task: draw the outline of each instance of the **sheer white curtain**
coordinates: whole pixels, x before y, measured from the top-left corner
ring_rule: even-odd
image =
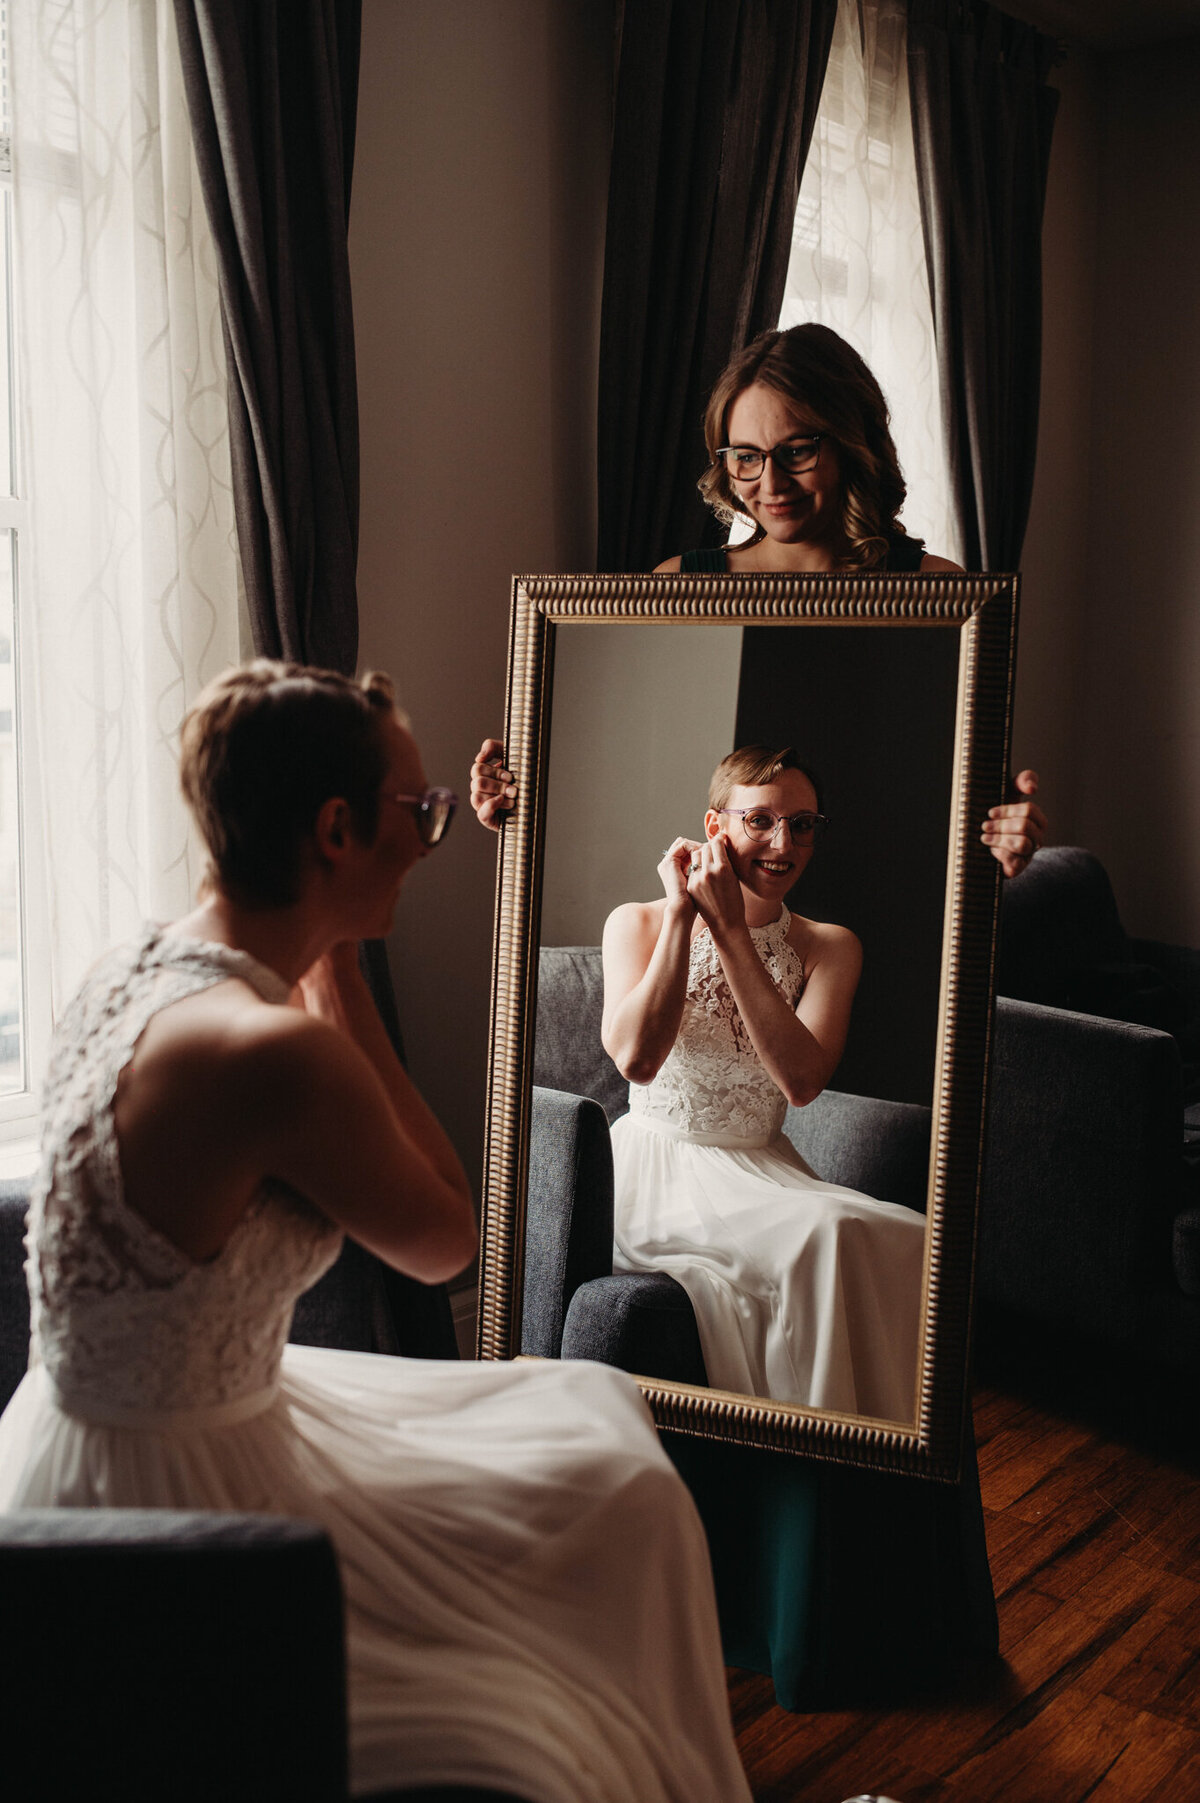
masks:
[[[21,549],[22,643],[26,673],[26,876],[56,1010],[95,956],[146,917],[168,917],[188,908],[201,865],[178,792],[176,753],[179,721],[201,685],[239,655],[238,578],[229,465],[224,362],[213,250],[195,172],[170,0],[10,0],[17,289],[24,456],[30,525]]]
[[[858,350],[878,378],[892,413],[892,428],[909,491],[903,518],[908,530],[925,539],[928,551],[960,561],[941,427],[937,369],[914,158],[905,57],[906,33],[904,0],[841,0],[816,127],[802,182],[780,326],[785,328],[809,319],[830,325]]]

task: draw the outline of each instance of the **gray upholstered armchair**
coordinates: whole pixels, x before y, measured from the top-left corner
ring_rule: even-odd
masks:
[[[599,947],[542,948],[540,953],[522,1350],[543,1355],[596,1359],[647,1376],[704,1384],[706,1378],[696,1325],[685,1291],[668,1275],[612,1273],[613,1179],[607,1126],[628,1108],[628,1087],[601,1046],[602,977]],[[930,1117],[926,1108],[827,1091],[805,1109],[789,1109],[784,1129],[807,1161],[824,1178],[922,1211],[927,1183]]]
[[[1103,865],[1084,849],[1054,848],[1040,851],[1024,874],[1005,885],[998,967],[998,1001],[990,1101],[990,1132],[983,1173],[977,1281],[981,1300],[1193,1372],[1200,1370],[1200,992],[1200,951],[1127,937]]]
[[[1200,1370],[1200,952],[1126,937],[1104,868],[1085,850],[1057,847],[1040,851],[1024,874],[1004,885],[987,1146],[982,1181],[978,1283],[981,1300],[1122,1345],[1188,1370]],[[600,1045],[601,973],[598,947],[564,947],[540,952],[534,1100],[523,1348],[547,1356],[590,1357],[650,1376],[703,1383],[703,1363],[690,1306],[680,1286],[667,1277],[612,1274],[612,1173],[606,1126],[627,1107],[627,1087]],[[807,1108],[788,1110],[784,1131],[820,1176],[883,1199],[923,1209],[928,1169],[929,1110],[828,1090]]]

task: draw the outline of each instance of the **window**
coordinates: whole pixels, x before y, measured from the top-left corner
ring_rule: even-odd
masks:
[[[891,409],[892,429],[909,492],[902,519],[911,532],[925,539],[929,551],[960,561],[941,425],[939,387],[908,100],[905,9],[900,0],[840,0],[828,68],[799,197],[780,328],[809,320],[828,324],[859,351],[878,379]]]
[[[32,1131],[36,1106],[32,1090],[33,1044],[44,1031],[46,1008],[27,954],[26,895],[23,873],[22,743],[20,551],[27,513],[21,494],[13,320],[13,216],[9,41],[7,8],[0,4],[0,1140]]]

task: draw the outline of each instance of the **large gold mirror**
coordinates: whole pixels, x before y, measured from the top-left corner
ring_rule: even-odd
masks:
[[[677,834],[700,838],[709,775],[720,758],[746,742],[796,745],[821,774],[831,826],[788,903],[807,917],[853,928],[865,953],[846,1049],[827,1093],[808,1109],[790,1109],[786,1129],[804,1155],[807,1127],[834,1114],[843,1137],[869,1118],[872,1134],[902,1130],[921,1149],[919,1193],[898,1199],[924,1212],[923,1269],[909,1406],[871,1417],[635,1372],[659,1424],[684,1433],[951,1479],[958,1471],[966,1395],[973,1251],[986,1090],[999,867],[979,838],[983,817],[1005,795],[1018,579],[1008,576],[827,576],[526,577],[514,579],[506,742],[522,794],[504,832],[498,877],[478,1346],[483,1359],[521,1355],[524,1286],[543,1283],[544,1241],[525,1237],[534,1084],[595,1094],[612,1119],[625,1104],[619,1088],[602,1093],[573,1078],[577,1054],[602,1061],[594,975],[605,917],[620,903],[654,896],[658,859]],[[538,977],[565,962],[592,987],[558,1025],[555,1055],[537,1041]],[[854,1169],[854,1144],[837,1153]]]

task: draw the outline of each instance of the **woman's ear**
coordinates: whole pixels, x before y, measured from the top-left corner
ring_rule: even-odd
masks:
[[[315,821],[313,837],[318,854],[332,862],[337,862],[349,847],[352,834],[352,824],[348,804],[342,797],[331,797],[322,804]]]
[[[704,819],[705,838],[711,840],[724,830],[721,825],[721,815],[716,811],[710,808],[706,812]]]

